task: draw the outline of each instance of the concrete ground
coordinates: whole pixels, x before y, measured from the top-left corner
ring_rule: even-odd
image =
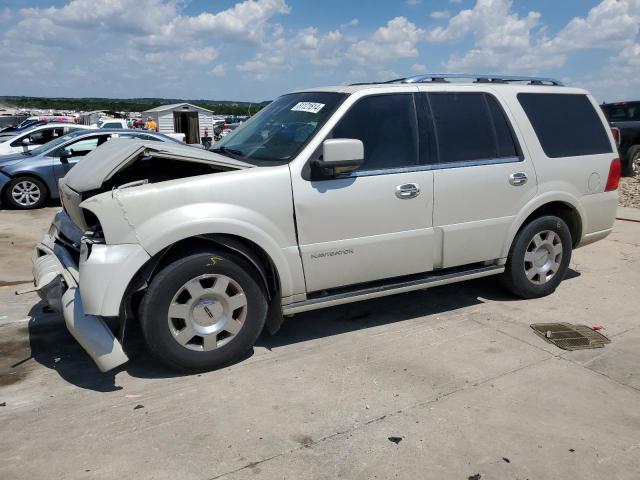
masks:
[[[553,296],[525,302],[506,295],[491,278],[294,316],[276,336],[261,338],[252,355],[232,367],[202,375],[178,376],[160,367],[149,357],[134,327],[125,345],[133,360],[115,372],[102,375],[72,338],[57,315],[45,312],[34,293],[15,298],[12,285],[0,287],[0,479],[62,478],[211,479],[393,478],[428,479],[638,479],[640,472],[640,222],[617,221],[614,233],[604,241],[575,251],[568,277]],[[0,286],[30,279],[31,246],[46,228],[55,208],[31,213],[0,211]],[[602,325],[612,342],[601,350],[564,352],[538,338],[529,327],[530,323],[554,321]],[[619,212],[624,218],[640,219],[640,211],[630,209]]]

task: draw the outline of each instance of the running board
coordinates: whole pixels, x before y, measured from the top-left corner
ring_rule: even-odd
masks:
[[[289,315],[348,303],[387,296],[401,293],[430,288],[442,285],[494,275],[504,272],[504,266],[492,266],[438,275],[432,273],[424,278],[401,282],[395,282],[373,287],[368,287],[298,302],[282,306],[283,315]]]

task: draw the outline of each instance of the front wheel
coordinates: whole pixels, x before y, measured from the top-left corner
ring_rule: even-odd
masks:
[[[10,182],[5,191],[5,196],[8,203],[15,208],[25,210],[30,209],[34,209],[42,207],[46,201],[47,197],[47,191],[46,187],[42,181],[36,178],[30,177],[16,177]]]
[[[267,311],[267,299],[250,266],[239,257],[225,252],[210,252],[190,255],[167,266],[153,279],[141,304],[140,319],[143,334],[150,352],[172,369],[190,372],[211,370],[227,365],[240,358],[250,350],[263,328]]]
[[[554,216],[544,216],[535,219],[523,227],[514,239],[505,268],[503,276],[503,282],[506,288],[516,295],[523,298],[535,298],[545,296],[553,293],[566,274],[571,257],[572,247],[572,236],[566,224],[561,218]]]

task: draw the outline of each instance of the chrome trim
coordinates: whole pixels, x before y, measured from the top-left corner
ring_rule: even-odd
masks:
[[[528,175],[524,172],[516,172],[509,175],[509,183],[513,186],[518,186],[526,184],[528,180]]]
[[[415,183],[406,183],[408,184],[397,185],[395,194],[398,199],[409,199],[414,198],[418,196],[420,192],[420,186]]]
[[[525,158],[515,157],[508,157],[488,159],[479,159],[455,162],[444,162],[425,165],[418,165],[386,169],[366,170],[361,170],[339,175],[335,178],[365,177],[368,176],[393,174],[434,170],[471,167],[488,165],[512,163],[516,163],[523,162]]]
[[[447,82],[447,79],[472,79],[476,83],[498,83],[521,82],[527,82],[531,85],[542,85],[547,84],[553,86],[564,86],[563,83],[556,79],[545,77],[536,77],[490,74],[464,73],[452,73],[448,74],[442,73],[428,73],[395,80],[386,83],[417,83],[438,82],[442,83]]]
[[[442,275],[433,274],[422,279],[392,283],[383,286],[369,287],[319,298],[289,304],[282,307],[283,315],[289,315],[359,301],[429,288],[456,282],[489,276],[504,272],[505,266],[491,266],[478,268],[464,272],[459,272]]]

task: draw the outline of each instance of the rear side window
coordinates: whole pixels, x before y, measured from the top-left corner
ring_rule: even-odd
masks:
[[[497,156],[498,158],[507,157],[515,157],[519,155],[518,152],[510,124],[509,124],[504,112],[495,98],[489,95],[485,95],[488,105],[495,130],[496,136]]]
[[[500,105],[492,96],[482,93],[430,93],[429,98],[436,132],[439,155],[438,163],[451,163],[512,157],[518,157],[518,149],[507,119]]]
[[[553,158],[600,154],[613,152],[609,139],[602,123],[587,96],[576,94],[519,93],[518,99],[531,123],[546,155]]]
[[[332,138],[349,138],[362,140],[364,147],[364,163],[360,170],[369,170],[386,169],[417,165],[418,161],[417,148],[417,132],[416,117],[413,94],[386,94],[366,97],[358,101],[344,116],[332,131]]]

